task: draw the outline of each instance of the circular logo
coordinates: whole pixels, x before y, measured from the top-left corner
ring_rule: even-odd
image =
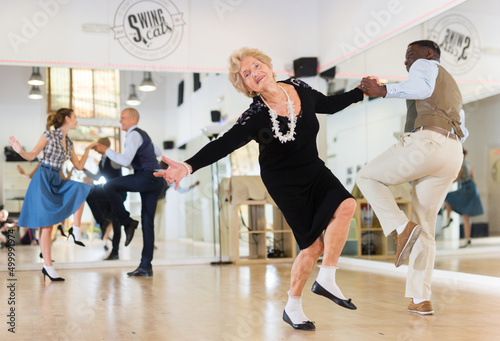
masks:
[[[481,53],[480,44],[477,32],[471,22],[465,17],[458,15],[450,15],[437,20],[434,26],[429,33],[429,39],[434,41],[440,46],[441,52],[441,62],[451,73],[458,74],[462,74],[471,70],[476,64],[480,57]]]
[[[136,57],[145,60],[157,60],[165,57],[172,53],[178,46],[182,39],[184,22],[182,16],[175,5],[169,0],[146,1],[136,0],[124,0],[119,6],[115,14],[114,27],[115,38],[126,51]]]

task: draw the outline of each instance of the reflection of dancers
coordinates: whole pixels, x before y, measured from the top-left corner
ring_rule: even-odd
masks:
[[[163,181],[153,176],[153,171],[159,167],[156,157],[161,155],[161,151],[152,141],[148,134],[137,126],[140,116],[137,110],[133,108],[126,108],[121,112],[120,121],[122,128],[126,133],[123,153],[119,153],[101,144],[96,144],[95,151],[107,156],[111,160],[125,167],[131,165],[134,169],[134,174],[115,178],[108,181],[103,188],[111,204],[113,212],[124,227],[125,235],[125,246],[129,246],[139,222],[131,218],[129,212],[124,208],[122,192],[139,192],[141,197],[141,220],[143,239],[143,247],[140,266],[135,270],[126,274],[130,276],[153,276],[152,264],[154,249],[154,217],[157,204],[158,196],[162,189]]]
[[[113,213],[111,204],[104,190],[104,184],[95,184],[87,198],[87,202],[97,223],[98,223],[101,229],[101,238],[105,243],[104,247],[106,251],[108,250],[107,243],[111,229],[113,230],[112,251],[104,260],[115,260],[119,259],[119,245],[121,237],[121,226],[116,215]],[[121,165],[113,161],[101,152],[102,156],[98,166],[98,170],[95,174],[85,169],[85,174],[94,181],[98,181],[102,176],[107,181],[122,176],[122,172]],[[109,148],[111,144],[109,138],[105,137],[100,139],[96,142]],[[126,198],[127,192],[120,193],[124,202]]]
[[[54,281],[61,281],[65,279],[59,277],[52,264],[51,257],[51,233],[52,225],[64,220],[74,213],[74,226],[68,231],[76,244],[84,246],[80,239],[81,235],[80,226],[85,200],[92,186],[70,180],[62,180],[60,173],[61,168],[65,160],[70,159],[76,169],[82,170],[85,162],[87,160],[89,151],[95,144],[91,144],[86,148],[83,156],[79,159],[74,150],[73,143],[67,135],[70,129],[75,129],[78,122],[72,109],[62,109],[50,114],[48,120],[55,129],[44,131],[38,142],[31,152],[24,151],[19,142],[11,135],[9,142],[15,151],[25,159],[31,161],[43,150],[43,155],[39,169],[35,172],[28,188],[18,222],[19,226],[35,229],[40,228],[39,242],[44,258],[44,265],[42,272]]]
[[[163,226],[165,206],[166,204],[166,196],[167,190],[175,184],[169,184],[166,182],[164,182],[164,186],[161,192],[158,197],[157,208],[155,214],[154,220],[155,232],[155,240],[160,234],[160,230]],[[185,193],[189,191],[195,187],[199,185],[199,181],[197,181],[186,188],[182,187],[178,187],[177,191],[181,193]],[[162,161],[160,163],[160,168],[167,169],[169,166]],[[157,250],[157,246],[155,243],[154,249]]]
[[[23,167],[19,165],[17,165],[17,169],[20,174],[30,179],[31,180],[33,176],[40,166],[40,163],[37,163],[37,164],[29,174],[25,171]],[[52,234],[52,241],[56,240],[55,239],[56,233],[58,230],[63,237],[67,237],[64,230],[63,225],[64,222],[59,224],[53,229]],[[62,178],[62,179],[67,180],[71,179],[71,176],[74,169],[74,167],[72,167],[70,171],[66,174],[61,170],[60,174]],[[32,231],[31,232],[29,228],[27,234],[31,235]],[[43,258],[42,253],[40,253],[40,258]],[[38,244],[38,240],[35,239],[37,244]],[[32,236],[31,239],[33,239]],[[66,221],[68,220],[67,218]]]
[[[311,291],[328,298],[347,309],[356,309],[355,305],[344,297],[335,280],[337,261],[346,241],[351,220],[356,207],[356,201],[319,158],[316,141],[319,125],[316,113],[335,113],[364,98],[362,91],[356,88],[348,92],[331,96],[325,96],[298,79],[287,80],[279,83],[275,80],[270,57],[255,49],[243,48],[231,54],[229,78],[235,88],[247,96],[253,98],[253,102],[228,132],[209,143],[190,159],[180,164],[164,157],[164,161],[170,165],[169,169],[154,174],[163,177],[170,183],[176,182],[176,189],[181,179],[194,171],[213,163],[252,140],[259,144],[259,160],[262,179],[268,191],[283,214],[292,230],[301,250],[294,262],[291,271],[291,279],[288,302],[283,313],[283,319],[295,329],[314,330],[316,326],[304,314],[301,301],[303,289],[319,258],[323,254],[322,266]]]
[[[449,226],[452,220],[450,216],[452,210],[463,216],[462,217],[464,222],[464,230],[465,244],[460,247],[464,248],[471,245],[471,222],[470,217],[480,215],[484,213],[478,190],[473,180],[473,171],[468,163],[465,159],[467,151],[463,149],[464,160],[458,178],[455,180],[458,181],[458,190],[447,194],[445,201],[447,224],[443,227],[445,228]]]
[[[0,209],[0,248],[4,247],[5,245],[6,247],[13,246],[9,243],[9,239],[8,237],[9,233],[9,229],[13,228],[14,227],[18,225],[15,221],[8,218],[9,212],[4,209]]]

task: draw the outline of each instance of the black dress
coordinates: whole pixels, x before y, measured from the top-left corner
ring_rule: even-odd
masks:
[[[283,82],[294,86],[301,101],[301,110],[297,119],[295,140],[282,143],[273,135],[271,121],[268,109],[259,97],[254,97],[253,102],[228,132],[208,144],[186,162],[192,166],[193,172],[218,160],[254,139],[259,145],[259,160],[262,180],[271,196],[282,212],[293,232],[300,249],[308,248],[324,231],[340,203],[346,199],[352,197],[339,181],[325,165],[318,155],[316,140],[319,124],[315,113],[335,113],[363,99],[363,92],[357,88],[345,93],[331,96],[325,96],[302,81],[295,79],[290,79]],[[286,135],[288,129],[288,118],[278,116],[281,132]]]

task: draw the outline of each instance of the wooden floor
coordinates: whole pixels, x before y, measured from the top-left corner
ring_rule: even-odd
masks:
[[[410,299],[404,298],[405,266],[395,269],[392,257],[376,262],[342,257],[337,277],[340,288],[359,307],[355,312],[345,309],[309,291],[319,268],[314,271],[307,284],[303,299],[304,312],[316,324],[317,330],[313,332],[296,331],[282,321],[282,312],[286,303],[291,264],[220,265],[216,266],[207,264],[175,265],[213,255],[213,246],[180,241],[168,244],[158,243],[152,278],[130,278],[125,275],[137,266],[142,246],[139,235],[128,248],[121,247],[119,261],[101,261],[106,255],[101,240],[87,241],[87,248],[76,247],[65,240],[56,240],[53,247],[56,269],[66,282],[44,282],[38,246],[17,246],[16,251],[16,268],[11,278],[6,270],[8,261],[7,249],[0,250],[0,274],[3,278],[0,293],[0,340],[222,340],[238,341],[299,340],[440,340],[498,340],[500,332],[500,238],[474,239],[471,248],[458,249],[458,244],[440,242],[433,279],[433,302],[436,313],[432,316],[419,316],[406,311]],[[9,314],[14,306],[15,335],[9,331]]]
[[[69,270],[59,270],[60,275],[67,279],[63,282],[44,282],[41,271],[16,271],[10,281],[4,277],[0,297],[0,313],[3,317],[0,329],[0,340],[257,340],[497,340],[500,333],[500,290],[463,290],[459,285],[433,283],[435,316],[421,316],[407,312],[408,299],[404,298],[405,278],[362,271],[338,269],[338,282],[345,295],[352,298],[359,310],[353,311],[342,308],[328,300],[312,293],[310,288],[318,271],[317,267],[308,282],[303,298],[304,311],[316,324],[317,330],[313,332],[295,331],[281,319],[289,284],[290,264],[247,266],[225,265],[221,266],[205,265],[155,266],[153,278],[127,278],[128,268],[112,268]],[[15,334],[9,333],[5,318],[10,312],[9,299],[15,299]],[[7,286],[13,283],[15,287],[13,297]]]

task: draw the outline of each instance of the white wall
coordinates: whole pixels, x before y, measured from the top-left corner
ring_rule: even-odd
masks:
[[[319,54],[321,65],[324,69],[322,71],[366,50],[415,26],[466,1],[466,0],[451,1],[445,0],[421,0],[417,1],[407,0],[389,0],[383,1],[359,0],[357,1],[320,1],[318,14],[320,45]]]
[[[61,63],[68,66],[82,65],[93,68],[141,69],[145,67],[170,71],[187,68],[208,69],[226,68],[227,58],[232,51],[242,46],[258,47],[274,57],[275,67],[282,70],[295,59],[307,55],[317,56],[318,50],[317,1],[260,0],[246,1],[234,1],[170,0],[176,5],[185,23],[181,40],[178,46],[170,55],[155,61],[139,58],[126,51],[115,37],[114,31],[102,32],[83,32],[82,24],[98,24],[113,27],[120,25],[115,20],[122,0],[89,0],[85,1],[65,0],[26,0],[18,3],[6,2],[0,3],[0,11],[9,14],[0,21],[0,43],[3,47],[0,63],[10,64],[23,63],[41,63],[46,66]]]
[[[451,54],[442,49],[441,63],[457,81],[465,103],[477,100],[500,93],[500,68],[490,66],[500,64],[500,37],[492,24],[499,20],[500,2],[488,0],[470,0],[434,17],[430,20],[421,24],[408,28],[396,35],[373,46],[337,65],[337,79],[353,78],[358,79],[364,75],[377,75],[390,81],[395,82],[407,79],[407,72],[403,64],[407,45],[414,40],[429,39],[436,34],[434,30],[439,23],[450,18],[461,18],[469,24],[470,34],[473,41],[469,50],[473,48],[476,52],[467,56],[469,60],[476,59],[475,64],[471,61],[470,69],[460,70],[461,62],[457,61],[458,58],[451,58]],[[342,45],[342,41],[336,45]]]
[[[46,120],[46,104],[45,100],[31,100],[27,97],[31,87],[26,83],[31,74],[31,68],[16,66],[4,66],[0,65],[0,77],[3,81],[0,84],[0,120],[2,123],[0,126],[0,147],[2,147],[2,155],[0,165],[0,174],[3,174],[3,166],[5,158],[3,152],[3,146],[9,146],[8,138],[12,135],[21,142],[22,146],[30,150],[33,148],[41,137]],[[3,202],[3,180],[0,190],[0,202]]]

